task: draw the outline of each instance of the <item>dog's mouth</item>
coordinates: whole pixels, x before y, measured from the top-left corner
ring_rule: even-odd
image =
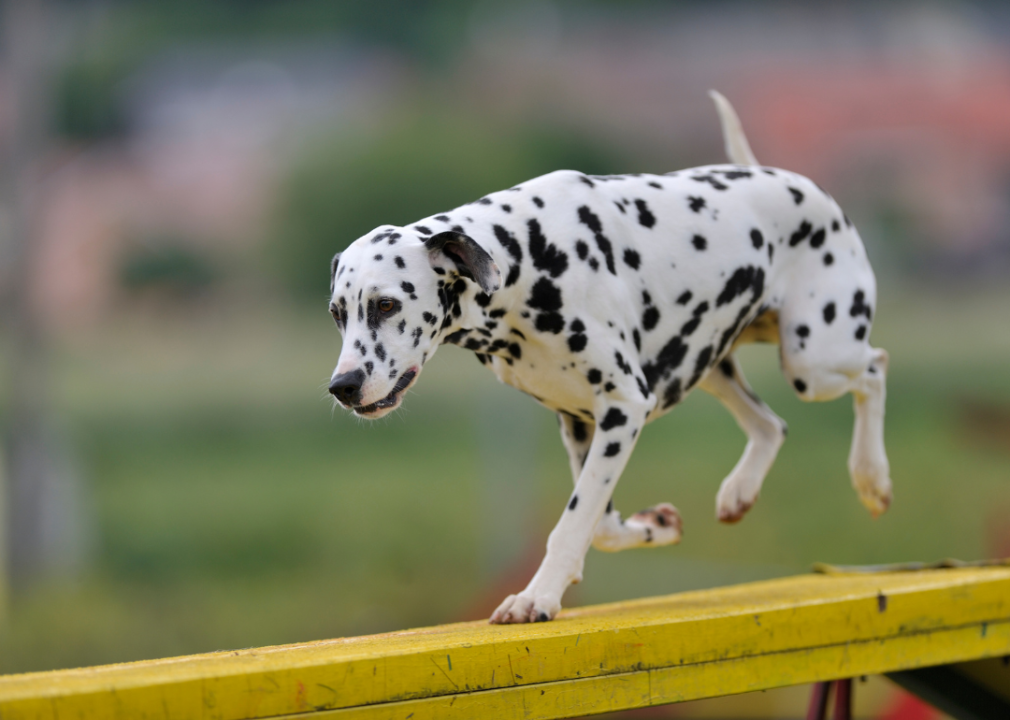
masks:
[[[358,406],[353,408],[354,412],[359,415],[367,415],[392,408],[396,406],[400,400],[401,394],[406,390],[416,377],[417,373],[416,369],[410,369],[400,377],[389,394],[377,402],[363,406]]]

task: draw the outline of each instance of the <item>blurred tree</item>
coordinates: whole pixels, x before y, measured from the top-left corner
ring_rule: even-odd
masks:
[[[366,141],[350,133],[308,144],[303,160],[297,163],[283,188],[278,218],[270,249],[272,263],[295,296],[316,299],[326,290],[329,258],[360,236],[382,223],[404,224],[468,202],[536,176],[559,169],[575,169],[594,174],[609,174],[626,165],[587,139],[560,129],[532,128],[500,128],[459,112],[436,112],[413,117]]]
[[[2,430],[2,461],[0,483],[5,514],[0,520],[0,547],[5,574],[14,582],[25,581],[40,574],[74,565],[81,547],[73,533],[80,528],[80,486],[70,469],[69,456],[50,405],[49,355],[43,329],[32,302],[32,280],[39,221],[40,167],[47,155],[54,69],[60,46],[55,37],[56,9],[44,0],[8,0],[0,6],[3,50],[12,110],[6,134],[0,186],[0,197],[5,221],[0,241],[0,314],[8,341],[6,393]]]

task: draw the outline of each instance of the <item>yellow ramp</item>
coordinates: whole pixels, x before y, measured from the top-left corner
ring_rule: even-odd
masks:
[[[1010,566],[843,575],[811,575],[564,611],[554,622],[521,626],[495,626],[474,622],[378,635],[88,668],[0,677],[0,719],[52,720],[90,717],[136,719],[200,718],[228,720],[312,713],[311,717],[414,720],[465,718],[560,718],[739,693],[784,686],[1010,655]]]

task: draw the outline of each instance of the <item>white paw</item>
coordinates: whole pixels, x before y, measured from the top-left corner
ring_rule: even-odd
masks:
[[[553,619],[561,609],[560,600],[546,596],[536,598],[525,591],[517,595],[509,595],[490,617],[490,624],[503,624],[537,622],[544,622]]]
[[[720,488],[716,500],[718,520],[725,523],[735,523],[741,520],[746,513],[756,501],[758,492],[744,492],[744,488],[751,484],[727,479]]]
[[[682,534],[682,522],[679,512],[672,504],[662,503],[638,512],[628,518],[624,523],[628,526],[634,528],[639,527],[645,530],[647,544],[656,546],[674,544],[680,541]]]
[[[889,475],[889,469],[886,464],[882,466],[858,465],[850,469],[852,481],[861,501],[875,518],[887,510],[892,500],[892,485]]]

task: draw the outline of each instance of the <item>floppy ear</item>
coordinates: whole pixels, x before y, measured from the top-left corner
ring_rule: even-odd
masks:
[[[338,264],[339,263],[340,253],[336,253],[332,259],[330,265],[330,290],[331,296],[335,289],[335,277]]]
[[[460,275],[475,281],[485,293],[490,294],[498,290],[501,285],[501,273],[491,256],[469,236],[455,231],[447,231],[431,236],[425,240],[425,245],[431,256],[441,253],[453,261]]]

